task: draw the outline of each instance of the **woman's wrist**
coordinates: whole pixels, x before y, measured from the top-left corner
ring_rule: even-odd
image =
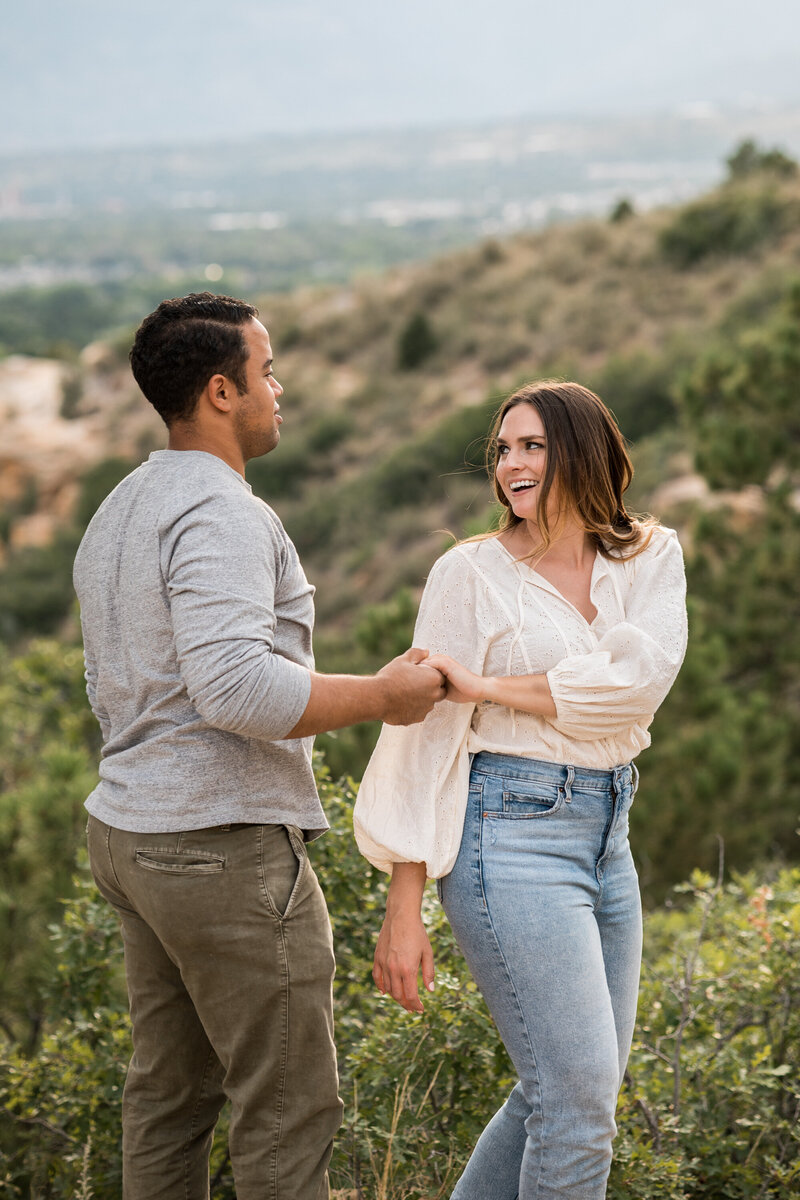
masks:
[[[395,863],[387,899],[387,915],[419,913],[427,877],[426,863]]]

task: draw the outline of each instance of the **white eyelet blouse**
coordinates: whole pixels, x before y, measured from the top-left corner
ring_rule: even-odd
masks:
[[[647,548],[634,559],[618,560],[596,555],[589,594],[598,614],[590,624],[536,569],[515,560],[497,538],[455,546],[434,564],[424,590],[414,636],[414,645],[450,655],[477,674],[488,676],[546,674],[558,714],[550,719],[487,702],[472,705],[443,701],[420,723],[409,727],[384,726],[363,778],[354,812],[355,836],[361,852],[377,867],[390,872],[394,862],[425,862],[429,878],[448,874],[458,853],[466,806],[471,755],[482,750],[606,770],[629,762],[650,743],[648,727],[675,678],[685,653],[687,634],[683,556],[676,532],[657,526]]]

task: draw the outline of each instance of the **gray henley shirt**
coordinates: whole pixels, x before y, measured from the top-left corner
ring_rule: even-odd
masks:
[[[108,496],[90,523],[75,559],[74,581],[81,608],[88,696],[104,737],[99,783],[85,804],[90,813],[113,827],[134,832],[171,832],[239,822],[297,825],[311,838],[327,828],[311,768],[312,738],[283,740],[301,716],[309,699],[314,588],[306,580],[295,549],[276,515],[222,459],[203,451],[156,451]]]

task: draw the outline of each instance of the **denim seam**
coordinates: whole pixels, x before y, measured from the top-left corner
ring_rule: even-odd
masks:
[[[478,843],[478,865],[481,895],[483,902],[483,912],[495,951],[505,975],[530,1055],[536,1080],[538,1095],[538,1105],[542,1128],[540,1141],[539,1170],[536,1186],[536,1193],[538,1194],[542,1175],[544,1170],[544,1158],[547,1139],[545,1135],[545,1118],[540,1076],[531,1037],[508,964],[500,946],[499,940],[490,913],[484,883],[483,860],[483,832],[485,823],[482,806],[483,798],[481,793],[481,807]]]
[[[605,866],[613,853],[616,839],[616,826],[621,814],[621,797],[619,792],[615,787],[612,794],[611,812],[602,839],[603,850],[595,865],[595,875],[598,885],[598,890],[592,910],[596,913],[602,901],[604,872]]]

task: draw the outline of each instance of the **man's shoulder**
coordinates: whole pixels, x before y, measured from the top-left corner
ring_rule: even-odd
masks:
[[[241,476],[221,459],[209,453],[192,451],[173,451],[152,455],[145,466],[152,469],[148,482],[161,499],[161,511],[164,524],[179,519],[183,516],[216,519],[271,536],[277,540],[287,539],[282,523],[272,508],[256,495]]]

